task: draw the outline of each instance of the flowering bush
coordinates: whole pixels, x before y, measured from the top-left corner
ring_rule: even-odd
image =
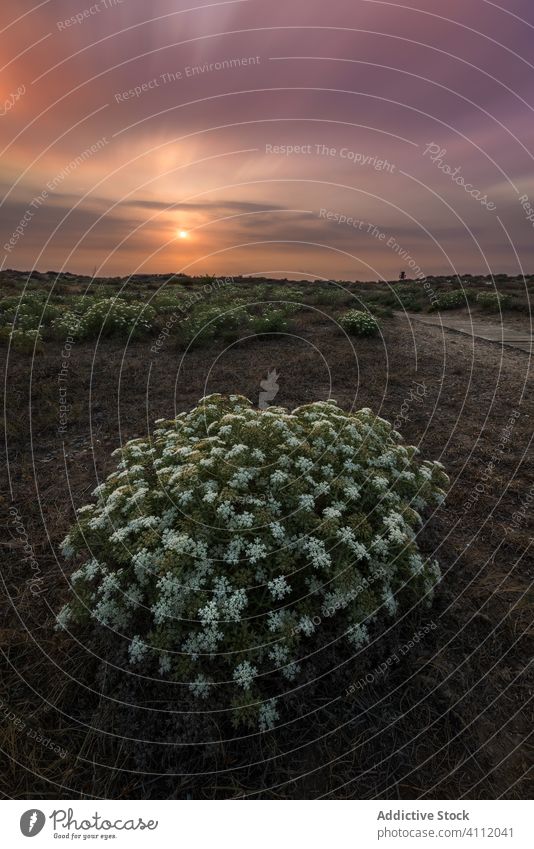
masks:
[[[0,330],[0,341],[6,344],[11,344],[11,347],[24,353],[42,352],[43,348],[41,333],[37,330],[11,329],[3,326]]]
[[[81,303],[77,306],[80,312],[70,311],[65,312],[52,322],[52,334],[60,338],[64,338],[70,334],[75,334],[78,339],[93,339],[98,337],[115,335],[128,338],[133,338],[148,333],[152,326],[151,322],[156,313],[154,309],[141,302],[134,302],[126,303],[123,299],[111,298],[86,301],[85,308]]]
[[[0,325],[10,325],[15,331],[38,331],[43,327],[48,326],[61,312],[61,307],[47,301],[45,294],[39,293],[30,293],[5,298],[0,301]]]
[[[421,284],[413,285],[403,283],[396,286],[392,287],[391,292],[396,301],[392,305],[398,309],[399,305],[406,311],[417,312],[421,311],[425,301],[425,290]]]
[[[442,293],[432,304],[431,309],[440,311],[444,310],[461,308],[467,306],[473,299],[473,293],[467,290],[460,289]]]
[[[286,307],[275,309],[264,306],[261,310],[259,315],[253,317],[251,324],[251,328],[253,332],[258,334],[271,333],[280,333],[287,332],[289,328],[287,317],[292,311],[287,304]]]
[[[246,329],[249,325],[251,318],[239,300],[231,300],[225,303],[202,303],[195,305],[179,322],[176,333],[179,344],[195,347],[207,344],[215,338],[227,342],[237,339]]]
[[[494,292],[480,292],[476,298],[476,303],[488,312],[498,312],[502,309],[509,307],[512,301],[509,295],[504,295]]]
[[[225,706],[235,708],[238,721],[258,722],[263,731],[273,726],[277,718],[276,695],[293,680],[314,674],[314,654],[323,641],[346,640],[357,651],[384,622],[421,599],[429,600],[440,573],[437,563],[426,561],[419,553],[415,535],[423,509],[442,501],[448,480],[440,463],[419,460],[417,448],[405,446],[390,424],[366,409],[351,414],[341,411],[333,401],[308,404],[289,412],[282,408],[255,409],[245,397],[213,395],[202,399],[197,407],[171,421],[160,420],[151,440],[135,439],[116,452],[118,467],[94,492],[97,502],[79,509],[76,523],[63,543],[64,556],[79,561],[70,579],[74,597],[58,614],[58,628],[91,621],[127,636],[131,664],[159,665],[159,674],[183,683],[198,699],[222,692]]]
[[[248,303],[240,298],[228,299],[225,292],[225,297],[196,305],[182,318],[177,327],[177,341],[182,345],[197,346],[206,344],[214,339],[229,342],[255,334],[285,332],[290,328],[288,318],[294,311],[294,304],[277,305]]]
[[[351,335],[364,336],[376,335],[379,331],[380,327],[378,321],[371,314],[358,310],[351,310],[342,317],[340,322],[342,327]]]

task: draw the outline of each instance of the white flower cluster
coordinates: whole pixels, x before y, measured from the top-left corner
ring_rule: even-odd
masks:
[[[58,614],[58,627],[68,628],[91,619],[130,638],[130,663],[155,664],[160,674],[188,683],[192,694],[199,698],[222,694],[235,709],[254,707],[261,730],[272,728],[278,716],[276,701],[292,679],[313,672],[309,659],[324,642],[342,638],[358,652],[369,641],[371,629],[421,600],[429,601],[440,569],[419,555],[415,534],[422,510],[441,501],[448,480],[440,463],[418,461],[416,448],[405,446],[390,424],[366,409],[348,415],[333,402],[315,402],[290,412],[274,407],[257,411],[245,397],[214,395],[203,399],[196,408],[170,421],[159,421],[150,441],[133,440],[118,451],[118,468],[95,491],[95,503],[82,508],[62,548],[65,557],[80,561],[71,577],[73,600]]]
[[[340,322],[344,330],[351,335],[362,336],[372,336],[378,334],[380,328],[378,322],[370,313],[360,310],[353,309],[343,315]]]
[[[63,338],[73,332],[78,339],[96,338],[100,336],[119,335],[131,338],[150,332],[156,312],[155,309],[139,301],[128,303],[120,298],[104,298],[95,300],[89,299],[82,305],[80,314],[70,310],[64,312],[52,321],[51,327],[54,335]]]

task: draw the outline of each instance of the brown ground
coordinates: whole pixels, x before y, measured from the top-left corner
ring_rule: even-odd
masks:
[[[6,442],[11,493],[6,487],[2,511],[6,545],[2,572],[7,596],[0,636],[4,654],[0,722],[3,792],[10,797],[219,797],[253,795],[276,798],[356,797],[365,798],[526,798],[532,791],[532,752],[526,740],[532,729],[532,676],[526,668],[532,656],[533,560],[530,547],[534,524],[532,508],[513,530],[509,524],[534,483],[534,464],[531,450],[534,410],[527,354],[400,319],[383,320],[384,338],[354,340],[354,349],[325,317],[299,314],[293,336],[260,338],[222,351],[214,346],[184,354],[169,343],[154,357],[147,341],[128,346],[107,341],[95,352],[90,342],[73,347],[67,384],[69,421],[64,441],[58,435],[58,373],[61,367],[60,348],[52,342],[36,360],[13,352],[7,365]],[[203,395],[215,391],[242,393],[257,401],[260,382],[271,367],[280,372],[278,404],[290,406],[332,396],[345,408],[367,406],[394,422],[417,383],[427,388],[421,404],[410,400],[400,431],[429,458],[443,460],[452,480],[447,506],[429,518],[420,545],[440,559],[445,576],[433,610],[400,625],[396,639],[403,644],[426,621],[438,625],[405,660],[350,700],[344,691],[362,672],[346,662],[323,692],[301,698],[297,710],[313,713],[270,736],[205,748],[168,745],[171,726],[150,711],[140,714],[108,698],[136,704],[150,695],[130,688],[81,644],[53,631],[53,615],[68,596],[58,545],[73,520],[73,509],[87,502],[94,485],[115,466],[110,454],[120,441],[145,434],[154,420],[191,407]],[[38,566],[33,569],[9,513],[11,502],[18,509]],[[474,491],[492,460],[495,464],[480,494]],[[28,580],[36,571],[43,579],[34,595]],[[140,747],[121,738],[133,736],[155,741]],[[515,409],[520,415],[504,439],[502,433]],[[52,743],[37,743],[28,734],[32,727]],[[157,773],[183,773],[182,777],[161,778]],[[66,750],[64,758],[53,752],[51,744]]]

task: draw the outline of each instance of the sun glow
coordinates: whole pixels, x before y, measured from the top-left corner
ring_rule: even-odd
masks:
[[[187,231],[183,230],[177,230],[177,234],[180,239],[185,239],[189,237],[189,233]]]

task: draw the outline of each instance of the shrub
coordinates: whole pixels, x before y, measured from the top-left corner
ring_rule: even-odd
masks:
[[[179,343],[194,347],[207,344],[214,338],[227,342],[239,338],[241,332],[250,327],[251,318],[239,301],[223,303],[200,303],[192,306],[177,326],[177,336]]]
[[[421,311],[425,298],[425,293],[422,285],[414,286],[402,284],[392,288],[392,292],[396,298],[395,305],[397,309],[401,307],[405,310],[415,312]]]
[[[484,310],[490,312],[499,312],[503,309],[510,307],[513,299],[508,295],[504,295],[494,292],[480,292],[476,298],[476,303]]]
[[[37,331],[49,325],[61,312],[61,308],[55,304],[46,302],[46,295],[42,293],[32,293],[19,296],[13,296],[5,298],[0,301],[0,325],[11,325],[13,329],[22,331],[33,330]]]
[[[136,439],[114,453],[119,457],[117,469],[94,491],[97,501],[78,510],[77,523],[62,544],[64,556],[79,561],[71,579],[73,598],[58,614],[58,628],[92,621],[97,629],[113,629],[113,640],[121,644],[120,633],[128,640],[130,662],[148,670],[159,663],[159,674],[181,683],[197,697],[215,696],[243,722],[255,722],[267,730],[277,719],[276,696],[293,680],[313,679],[317,650],[325,643],[342,639],[357,650],[392,617],[431,595],[440,573],[436,562],[426,561],[419,552],[414,532],[421,522],[420,511],[443,500],[448,479],[441,464],[417,459],[417,448],[405,446],[390,424],[366,409],[351,414],[341,411],[334,402],[315,402],[289,412],[282,408],[256,409],[244,397],[213,395],[200,400],[198,407],[170,421],[160,420],[151,440]]]
[[[277,333],[288,332],[289,324],[286,316],[293,311],[290,309],[276,309],[268,308],[262,310],[262,314],[258,316],[254,316],[250,324],[252,331],[259,334],[266,333]]]
[[[314,286],[312,283],[306,291],[303,302],[314,305],[322,305],[335,307],[346,304],[353,300],[353,296],[351,293],[333,286],[328,287],[322,286]]]
[[[11,344],[11,347],[24,353],[29,353],[40,352],[43,350],[42,337],[38,330],[29,329],[25,330],[19,329],[12,329],[4,327],[0,329],[0,340],[5,344]]]
[[[155,310],[158,315],[163,314],[161,315],[176,313],[182,307],[185,297],[183,293],[168,293],[164,292],[151,299],[150,306]]]
[[[365,304],[366,309],[374,316],[377,318],[392,318],[394,314],[393,310],[387,306],[383,306],[379,304],[370,302]]]
[[[52,322],[51,332],[55,337],[64,338],[70,334],[74,334],[79,339],[95,339],[101,336],[119,336],[125,338],[134,338],[150,332],[156,312],[153,308],[141,302],[135,302],[127,303],[120,299],[110,298],[86,301],[82,299],[74,304],[75,308],[81,313],[70,311],[65,312]]]
[[[440,294],[436,300],[432,304],[431,309],[441,311],[443,310],[456,309],[464,307],[474,300],[473,292],[466,290],[460,289],[458,290],[454,290]]]
[[[366,312],[359,310],[351,310],[344,314],[340,321],[340,323],[344,330],[352,335],[361,336],[370,336],[378,334],[380,327],[379,323],[373,316]]]

